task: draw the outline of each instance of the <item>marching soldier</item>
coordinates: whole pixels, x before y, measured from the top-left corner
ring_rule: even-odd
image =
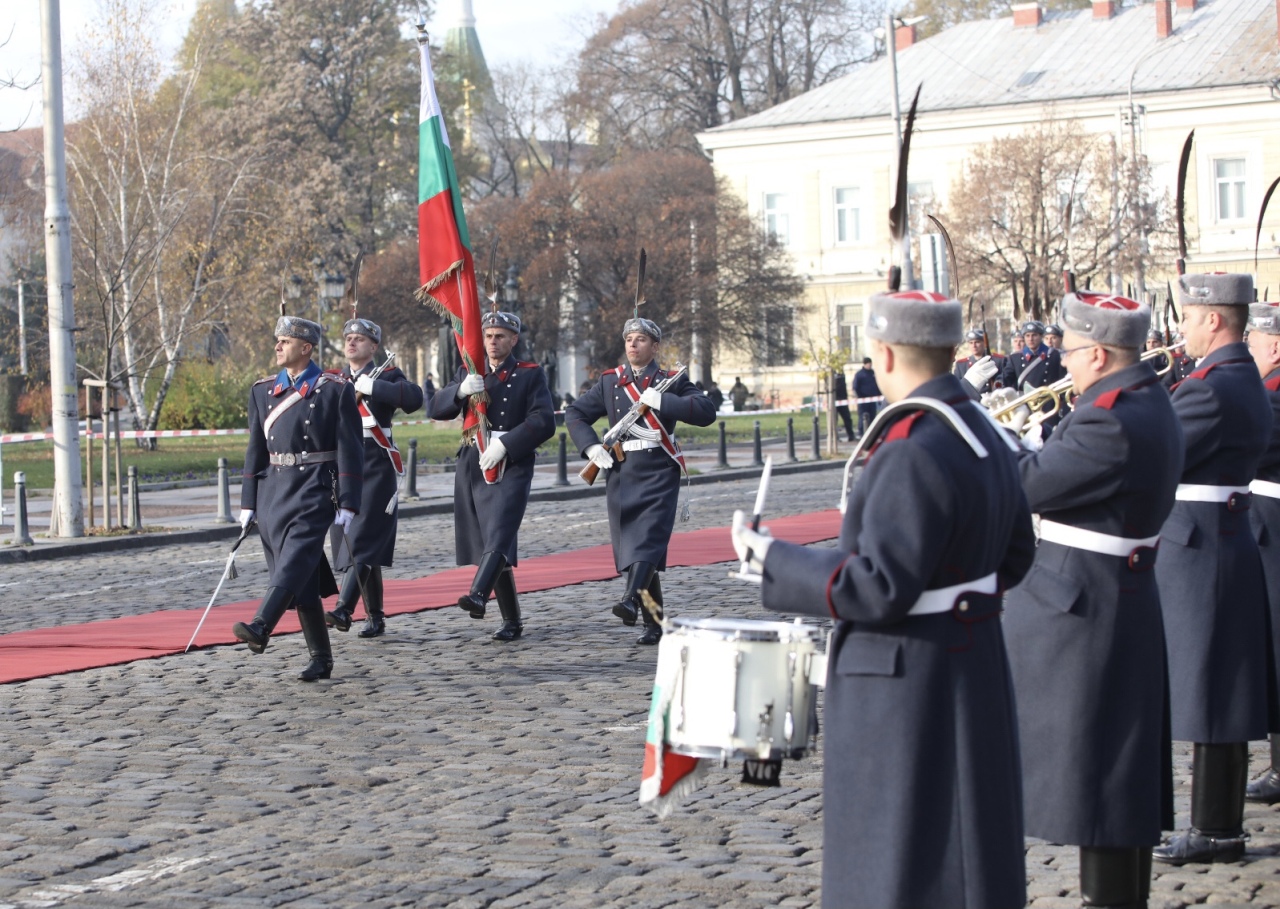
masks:
[[[348,382],[322,372],[310,356],[321,340],[322,326],[304,319],[282,315],[275,326],[277,375],[259,380],[251,389],[248,406],[249,438],[243,475],[241,525],[257,518],[269,574],[268,589],[251,624],[237,622],[231,631],[255,653],[263,653],[274,628],[289,607],[295,605],[311,660],[299,677],[303,682],[330,678],[333,662],[321,598],[338,592],[323,546],[325,535],[334,524],[345,532],[361,507],[364,458],[358,430],[359,420],[354,394]]]
[[[1043,342],[1046,329],[1043,323],[1033,320],[1023,324],[1021,331],[1024,348],[1009,355],[1005,360],[1002,376],[1002,386],[1015,389],[1019,392],[1055,383],[1065,375],[1061,362],[1059,351],[1050,347]]]
[[[1065,326],[1063,361],[1078,395],[1075,406],[1038,453],[1023,451],[1019,468],[1031,511],[1040,514],[1040,539],[1033,566],[1020,585],[1008,592],[1004,622],[1018,707],[1027,833],[1054,843],[1080,846],[1080,889],[1086,906],[1134,907],[1147,904],[1152,848],[1173,824],[1172,779],[1164,773],[1168,766],[1166,655],[1154,568],[1160,529],[1171,510],[1183,463],[1183,438],[1177,416],[1152,367],[1138,359],[1150,308],[1129,299],[1081,291],[1063,298],[1061,316]]]
[[[1171,400],[1183,428],[1186,458],[1173,510],[1161,531],[1160,556],[1156,568],[1168,648],[1173,740],[1194,742],[1190,831],[1153,851],[1155,859],[1171,864],[1238,861],[1245,851],[1243,816],[1249,741],[1263,738],[1267,731],[1267,605],[1258,548],[1249,524],[1250,486],[1272,434],[1271,405],[1256,366],[1242,338],[1253,296],[1253,277],[1242,274],[1198,274],[1179,277],[1186,353],[1200,361],[1189,377],[1174,388]]]
[[[1250,487],[1253,497],[1249,518],[1259,547],[1268,597],[1272,653],[1269,721],[1271,764],[1265,775],[1247,785],[1247,800],[1272,804],[1280,802],[1280,682],[1276,671],[1280,664],[1280,303],[1255,303],[1250,306],[1248,348],[1261,375],[1271,404],[1273,419],[1271,438]]]
[[[705,427],[715,420],[715,409],[710,399],[682,374],[666,392],[651,387],[669,376],[656,362],[662,336],[658,325],[637,315],[623,324],[626,364],[603,372],[597,382],[565,409],[565,426],[582,455],[607,472],[606,500],[616,569],[628,576],[625,592],[612,611],[627,626],[633,626],[642,615],[645,631],[636,641],[643,645],[657,644],[662,634],[661,626],[641,607],[640,593],[647,589],[659,605],[663,603],[659,572],[665,570],[668,544],[674,526],[684,462],[674,434],[677,421]],[[617,458],[603,446],[592,424],[605,415],[613,426],[639,402],[649,406],[650,414],[630,430],[629,437],[620,443],[624,457]]]
[[[477,619],[483,619],[490,594],[495,594],[503,623],[492,639],[507,642],[520,638],[524,627],[513,572],[518,556],[518,531],[527,506],[534,470],[536,449],[555,434],[554,409],[545,373],[537,363],[518,361],[511,353],[519,338],[522,323],[514,313],[498,311],[496,306],[481,319],[489,371],[483,376],[460,367],[452,381],[435,394],[429,407],[432,419],[451,420],[461,413],[471,395],[488,394],[487,418],[491,429],[490,441],[482,455],[474,438],[465,440],[457,455],[454,513],[457,565],[478,565],[469,593],[458,599],[458,606]]]
[[[1004,367],[1004,358],[992,356],[987,348],[986,333],[982,329],[974,328],[967,332],[965,339],[970,347],[969,355],[955,362],[953,373],[957,378],[966,380],[980,396],[1002,386],[999,377]],[[977,372],[972,375],[968,375],[976,366]]]
[[[961,304],[934,292],[874,294],[869,301],[867,332],[882,390],[890,403],[913,399],[879,441],[849,497],[837,548],[817,549],[788,543],[751,530],[741,510],[733,518],[733,545],[749,571],[762,575],[762,601],[766,609],[836,619],[827,654],[824,813],[823,906],[868,909],[1005,909],[1025,906],[1023,821],[1015,706],[1001,626],[1001,591],[1018,582],[1032,563],[1035,541],[1011,441],[986,416],[950,372],[962,329]]]
[[[326,624],[344,633],[351,628],[356,603],[364,593],[366,621],[358,636],[369,639],[385,633],[382,568],[392,566],[398,522],[397,489],[405,468],[391,435],[390,420],[397,409],[411,414],[423,405],[423,390],[393,365],[376,372],[373,359],[381,344],[381,329],[375,322],[355,317],[343,325],[344,345],[348,363],[338,374],[354,384],[364,443],[364,507],[344,535],[334,528],[330,534],[335,567],[346,572],[336,607],[326,615]]]

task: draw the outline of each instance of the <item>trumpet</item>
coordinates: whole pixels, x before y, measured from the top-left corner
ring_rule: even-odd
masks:
[[[997,399],[992,401],[991,416],[998,422],[1007,423],[1011,422],[1015,413],[1025,405],[1031,412],[1031,416],[1023,427],[1023,432],[1046,421],[1062,410],[1072,387],[1072,380],[1068,376],[1051,384],[1037,388],[1002,402]]]
[[[1168,373],[1173,367],[1173,351],[1185,348],[1185,341],[1163,347],[1155,348],[1143,352],[1139,359],[1144,362],[1155,359],[1161,356],[1165,356],[1165,365],[1160,369],[1156,370],[1157,375],[1162,377]]]

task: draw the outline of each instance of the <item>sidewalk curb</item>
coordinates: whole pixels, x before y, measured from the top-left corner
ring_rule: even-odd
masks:
[[[239,535],[239,524],[232,523],[209,528],[100,538],[86,538],[30,547],[0,546],[0,565],[52,560],[83,555],[128,551],[174,545],[233,540]],[[589,486],[576,483],[567,487],[547,488],[531,491],[530,502],[567,500],[604,496],[605,485]],[[730,468],[692,475],[689,482],[696,486],[758,477],[759,468]],[[450,514],[455,510],[453,500],[421,503],[400,502],[400,516],[406,518]],[[779,475],[837,469],[843,467],[845,458],[774,464],[773,473]]]

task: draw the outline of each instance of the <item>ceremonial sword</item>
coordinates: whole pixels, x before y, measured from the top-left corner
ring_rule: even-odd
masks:
[[[235,569],[234,562],[237,550],[247,537],[250,531],[256,524],[256,520],[251,520],[244,525],[241,533],[231,548],[223,573],[203,614],[188,644],[184,650],[184,654],[191,649],[213,605],[225,582],[229,579],[234,580],[238,574]]]

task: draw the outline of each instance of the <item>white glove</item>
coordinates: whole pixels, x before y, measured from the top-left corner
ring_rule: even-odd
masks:
[[[660,411],[662,402],[662,394],[657,388],[649,388],[642,393],[640,397],[640,403],[647,405],[652,411]]]
[[[587,458],[594,463],[601,469],[606,470],[614,467],[614,460],[612,454],[601,444],[597,443],[588,447],[585,451]]]
[[[768,549],[773,541],[766,527],[756,531],[751,529],[747,516],[741,509],[734,512],[731,531],[734,548],[747,574],[747,579],[758,583],[762,580],[764,563]]]
[[[363,374],[356,378],[354,385],[355,390],[367,397],[372,395],[374,384],[374,380],[369,374]]]
[[[479,456],[479,465],[482,470],[489,470],[497,466],[507,453],[504,445],[500,439],[491,439],[487,447]]]
[[[334,525],[342,528],[344,532],[348,530],[352,521],[355,516],[355,512],[349,509],[343,508],[339,508],[334,520]]]
[[[470,373],[460,384],[457,393],[457,397],[461,399],[474,394],[479,394],[485,390],[484,379],[482,375],[475,373]]]
[[[255,519],[256,511],[252,509],[241,509],[239,516],[239,523],[242,529],[247,528],[250,523]]]
[[[1014,411],[1006,422],[1007,427],[1016,434],[1021,434],[1022,430],[1031,416],[1030,408],[1026,405],[1022,405]]]
[[[1025,450],[1033,452],[1038,452],[1042,450],[1044,446],[1043,431],[1043,424],[1038,424],[1032,428],[1024,435],[1019,438],[1019,443]]]
[[[977,360],[965,373],[962,378],[976,390],[981,390],[999,371],[999,367],[988,355]]]

